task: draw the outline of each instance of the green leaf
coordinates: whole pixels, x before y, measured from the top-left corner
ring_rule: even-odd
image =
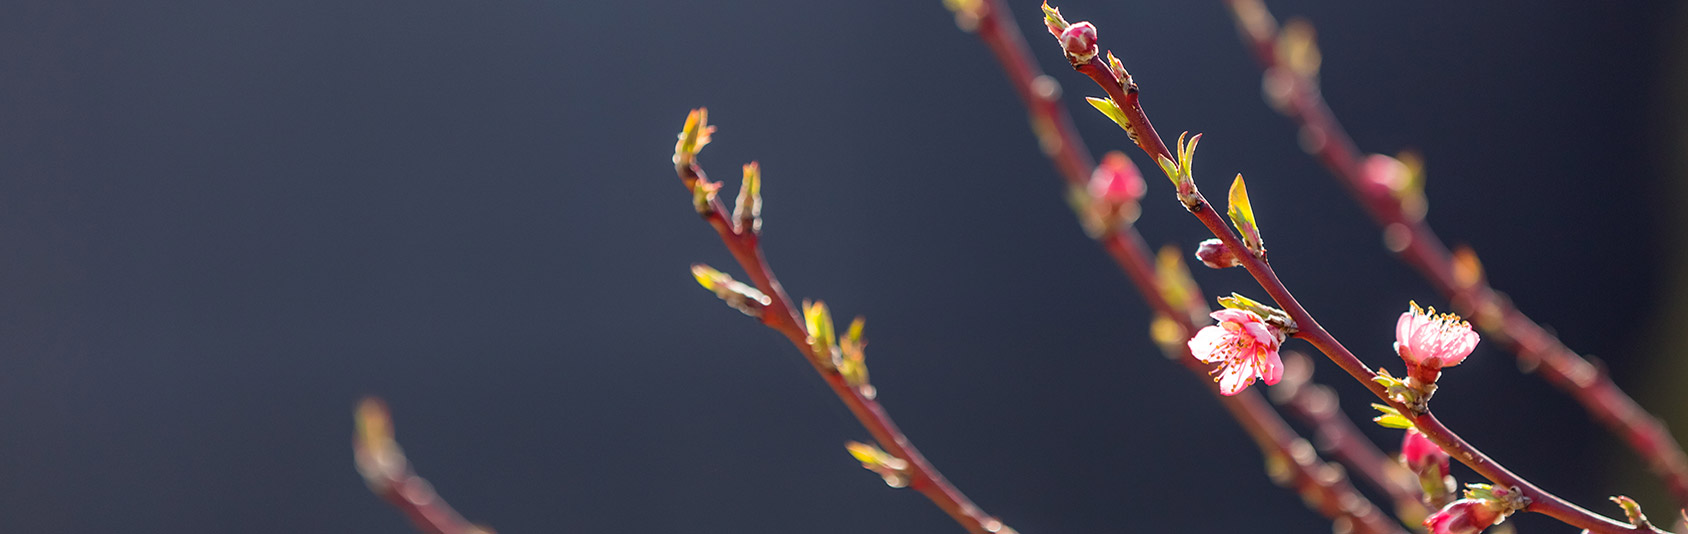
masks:
[[[1237,174],[1229,191],[1229,199],[1228,216],[1241,234],[1245,246],[1256,255],[1260,254],[1263,249],[1263,245],[1247,191],[1245,182],[1241,174]]]
[[[1414,423],[1409,419],[1401,415],[1398,410],[1389,406],[1381,404],[1373,403],[1372,407],[1383,414],[1373,419],[1378,425],[1388,428],[1401,429],[1415,428]]]
[[[1132,129],[1130,121],[1116,103],[1110,98],[1086,97],[1087,102],[1119,125],[1121,128],[1129,133]]]

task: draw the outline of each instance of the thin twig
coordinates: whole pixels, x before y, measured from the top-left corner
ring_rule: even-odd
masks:
[[[1500,465],[1447,428],[1429,411],[1417,412],[1390,396],[1383,385],[1373,380],[1377,375],[1327,331],[1297,301],[1262,257],[1248,252],[1248,248],[1199,191],[1191,188],[1184,202],[1190,212],[1233,252],[1240,263],[1296,324],[1296,336],[1312,344],[1379,398],[1408,417],[1426,437],[1482,476],[1503,487],[1517,487],[1530,502],[1523,510],[1544,514],[1576,527],[1603,534],[1634,532],[1661,532],[1654,529],[1642,529],[1593,513],[1542,489]],[[1072,66],[1096,82],[1119,108],[1132,128],[1136,144],[1155,160],[1180,161],[1163,142],[1141,106],[1138,87],[1127,78],[1117,78],[1098,55],[1084,61],[1075,61]]]
[[[1268,456],[1274,478],[1307,496],[1310,507],[1340,524],[1351,525],[1356,532],[1401,533],[1402,529],[1353,488],[1342,471],[1320,461],[1307,442],[1291,429],[1260,395],[1252,390],[1230,397],[1220,395],[1215,385],[1208,388]],[[975,31],[990,48],[1032,116],[1033,128],[1043,149],[1069,187],[1084,187],[1095,166],[1061,101],[1057,82],[1042,73],[1017,25],[1002,14],[1009,12],[1003,0],[988,0],[957,6],[958,23]],[[1142,297],[1158,315],[1172,321],[1185,334],[1199,328],[1194,319],[1206,311],[1200,300],[1170,303],[1161,289],[1163,283],[1152,264],[1150,251],[1140,234],[1130,226],[1111,228],[1095,237],[1137,288]],[[1204,378],[1209,370],[1193,358],[1184,343],[1173,343],[1162,348],[1170,349],[1170,356]]]
[[[700,214],[717,232],[725,246],[767,301],[755,309],[762,323],[784,336],[805,355],[830,388],[885,451],[906,464],[899,467],[908,487],[920,492],[970,532],[976,534],[1009,533],[1012,529],[985,513],[941,475],[906,437],[881,405],[861,387],[849,383],[839,369],[812,356],[811,333],[765,259],[755,227],[736,223],[718,200],[710,196],[703,204]],[[703,169],[693,161],[677,163],[677,173],[689,191],[709,182]]]
[[[374,397],[367,397],[359,403],[356,413],[356,430],[354,448],[357,468],[371,490],[410,519],[416,528],[426,534],[494,534],[491,529],[475,525],[466,520],[439,496],[428,482],[414,473],[402,451],[394,440],[390,414],[384,402]]]
[[[1327,106],[1315,81],[1282,65],[1278,47],[1279,28],[1259,0],[1226,0],[1236,17],[1240,32],[1278,91],[1283,111],[1300,124],[1312,140],[1312,152],[1379,224],[1392,234],[1391,246],[1405,262],[1416,268],[1460,313],[1470,317],[1483,332],[1515,354],[1523,369],[1534,371],[1579,401],[1594,417],[1627,442],[1641,456],[1681,505],[1688,506],[1688,454],[1662,423],[1621,390],[1601,368],[1583,358],[1511,304],[1481,276],[1469,276],[1462,280],[1446,245],[1423,220],[1422,212],[1404,209],[1402,202],[1383,188],[1368,187],[1357,146]]]
[[[1396,515],[1404,522],[1417,524],[1429,514],[1422,499],[1423,492],[1414,475],[1403,467],[1400,462],[1382,453],[1340,409],[1337,394],[1328,386],[1311,382],[1312,361],[1300,352],[1284,351],[1284,371],[1281,382],[1268,390],[1271,399],[1313,430],[1317,447],[1350,468],[1361,473],[1361,478],[1389,496],[1396,506]]]

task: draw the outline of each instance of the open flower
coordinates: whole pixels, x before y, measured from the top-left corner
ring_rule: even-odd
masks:
[[[1397,325],[1395,350],[1412,368],[1422,368],[1432,372],[1447,367],[1458,365],[1473,351],[1479,339],[1478,334],[1473,331],[1469,323],[1454,314],[1436,314],[1434,307],[1427,311],[1410,302],[1411,309],[1400,316]]]
[[[1211,374],[1216,374],[1222,395],[1235,395],[1259,378],[1269,385],[1277,384],[1282,375],[1283,365],[1279,355],[1279,349],[1284,338],[1283,332],[1253,313],[1234,309],[1221,309],[1209,315],[1219,323],[1204,327],[1188,341],[1188,347],[1199,361],[1220,364]]]

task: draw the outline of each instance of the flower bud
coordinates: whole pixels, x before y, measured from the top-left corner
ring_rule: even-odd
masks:
[[[1415,429],[1408,429],[1404,436],[1401,448],[1402,458],[1407,467],[1416,473],[1421,473],[1433,466],[1438,467],[1443,474],[1448,471],[1450,463],[1450,456],[1425,436]]]
[[[1373,186],[1392,195],[1407,188],[1409,177],[1409,169],[1404,163],[1390,156],[1378,154],[1372,154],[1364,160],[1362,172],[1365,180]]]
[[[1089,21],[1084,21],[1069,26],[1061,32],[1059,39],[1070,61],[1077,63],[1083,63],[1088,62],[1098,54],[1096,28]]]
[[[1105,155],[1102,162],[1094,171],[1089,184],[1089,191],[1092,196],[1110,205],[1116,206],[1137,202],[1146,192],[1146,185],[1139,170],[1123,152],[1112,151]]]
[[[1200,243],[1195,254],[1198,260],[1210,268],[1220,269],[1241,265],[1235,254],[1220,240],[1215,238],[1206,240]]]
[[[1499,511],[1494,509],[1482,500],[1472,499],[1461,499],[1450,504],[1429,516],[1423,524],[1431,534],[1477,534],[1505,517]]]

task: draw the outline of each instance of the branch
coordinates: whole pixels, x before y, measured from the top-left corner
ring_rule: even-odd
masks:
[[[1264,259],[1264,251],[1253,238],[1248,244],[1228,226],[1189,178],[1189,153],[1180,158],[1168,150],[1146,115],[1140,103],[1138,87],[1117,63],[1111,65],[1094,52],[1095,46],[1092,41],[1089,57],[1075,56],[1069,47],[1068,57],[1073,67],[1093,80],[1106,92],[1122,117],[1122,125],[1136,144],[1172,174],[1180,173],[1179,199],[1235,256],[1237,261],[1274,300],[1298,329],[1294,336],[1309,342],[1390,406],[1407,417],[1426,437],[1482,476],[1502,487],[1516,488],[1529,503],[1522,510],[1547,515],[1570,525],[1600,534],[1635,532],[1663,532],[1625,524],[1586,510],[1540,488],[1503,467],[1442,424],[1427,408],[1414,409],[1389,394],[1384,385],[1373,379],[1379,377],[1318,323],[1308,311],[1300,305]]]
[[[1299,123],[1311,143],[1312,152],[1386,231],[1389,246],[1404,261],[1417,269],[1460,313],[1470,317],[1483,332],[1515,354],[1524,369],[1533,370],[1580,402],[1592,415],[1625,441],[1641,456],[1679,502],[1688,507],[1688,455],[1662,423],[1616,386],[1603,370],[1577,354],[1519,310],[1484,279],[1473,254],[1451,255],[1447,247],[1425,222],[1422,193],[1414,189],[1404,196],[1369,181],[1357,147],[1324,101],[1314,78],[1285,62],[1287,55],[1280,45],[1284,34],[1259,0],[1228,0],[1242,35],[1265,71],[1274,106]]]
[[[359,403],[356,413],[357,432],[353,443],[357,468],[372,491],[408,517],[418,530],[426,534],[494,534],[491,529],[471,524],[440,498],[428,482],[415,474],[393,436],[390,414],[384,402],[375,397],[367,397]]]
[[[1060,100],[1059,85],[1041,72],[1016,24],[1001,15],[1009,12],[1003,0],[950,3],[961,28],[976,32],[1002,65],[1014,89],[1030,111],[1033,128],[1044,151],[1073,192],[1083,192],[1096,166]],[[1249,391],[1227,398],[1212,385],[1208,388],[1253,439],[1267,457],[1273,479],[1309,496],[1308,505],[1327,517],[1363,533],[1399,533],[1403,530],[1355,490],[1341,471],[1320,461],[1305,439],[1296,434],[1257,392]],[[1196,330],[1198,318],[1205,323],[1206,308],[1195,291],[1187,291],[1188,298],[1170,298],[1162,289],[1170,281],[1157,273],[1148,248],[1140,234],[1128,225],[1108,225],[1094,236],[1119,265],[1163,324],[1172,324],[1181,340]],[[1194,359],[1185,343],[1162,343],[1169,356],[1204,378],[1209,371]],[[1373,446],[1372,455],[1383,457]],[[1369,441],[1355,445],[1370,447]]]
[[[1281,382],[1269,389],[1269,396],[1304,424],[1314,429],[1314,436],[1320,450],[1326,452],[1350,468],[1360,472],[1362,478],[1387,495],[1395,503],[1397,516],[1404,522],[1415,524],[1421,522],[1429,513],[1421,499],[1423,491],[1412,473],[1403,468],[1399,461],[1385,455],[1340,411],[1338,397],[1330,387],[1310,381],[1313,368],[1312,361],[1302,353],[1286,351],[1283,356],[1285,369]]]
[[[700,283],[746,314],[759,318],[763,324],[786,337],[806,357],[834,393],[882,448],[852,443],[849,449],[864,466],[884,476],[888,484],[897,487],[905,485],[920,492],[972,534],[1013,534],[1015,530],[983,512],[934,468],[906,437],[875,398],[877,392],[867,383],[865,366],[860,363],[861,338],[859,322],[844,337],[844,343],[838,343],[825,304],[806,305],[802,317],[767,263],[759,243],[760,215],[760,174],[754,163],[745,167],[745,179],[734,214],[729,215],[714,193],[721,183],[711,182],[695,160],[696,151],[706,144],[714,127],[707,126],[707,111],[702,108],[692,111],[675,152],[676,171],[686,188],[693,192],[695,209],[718,233],[722,242],[753,282],[753,289],[703,265],[693,266]]]

